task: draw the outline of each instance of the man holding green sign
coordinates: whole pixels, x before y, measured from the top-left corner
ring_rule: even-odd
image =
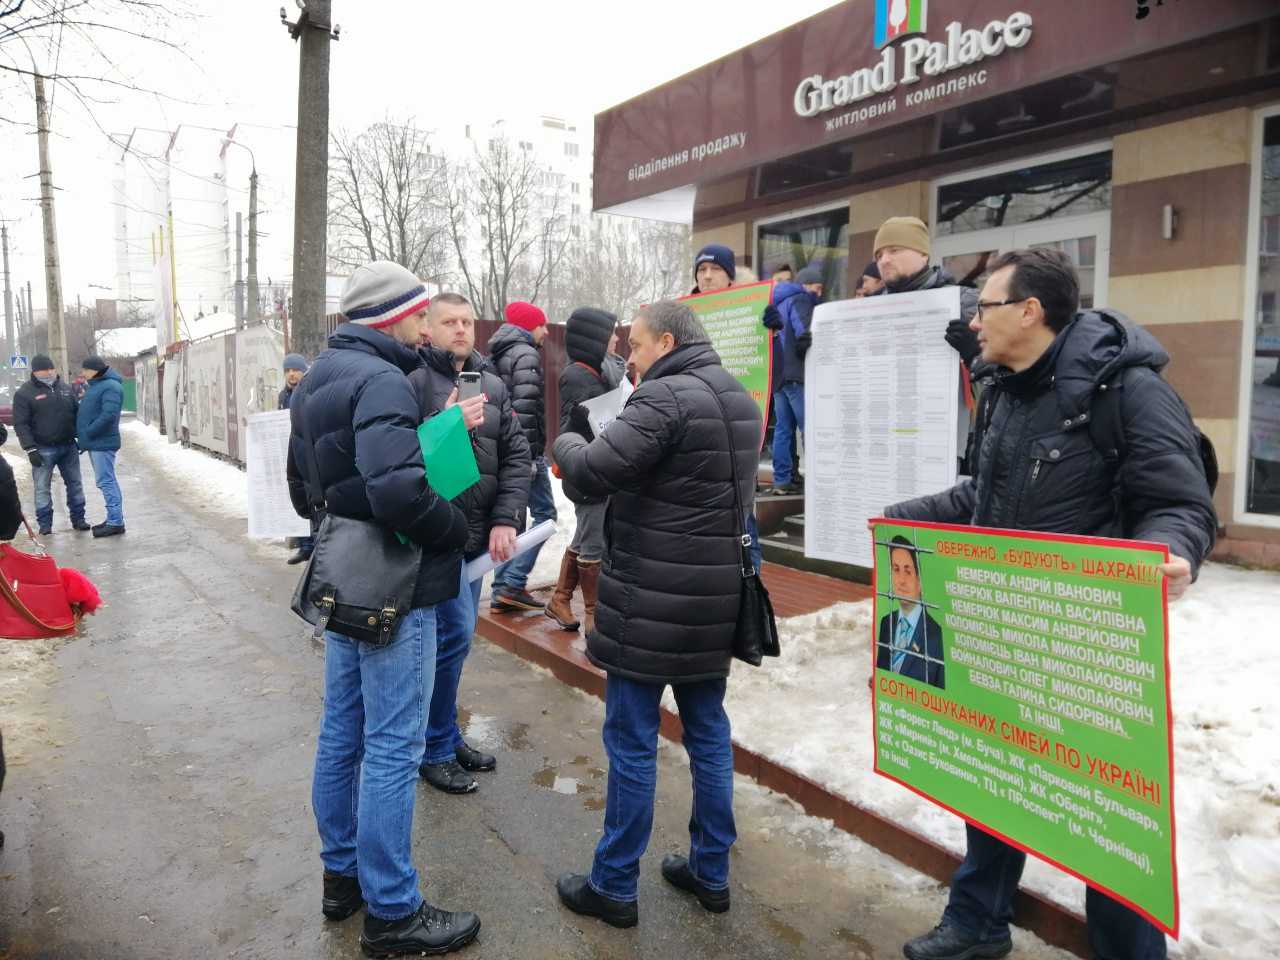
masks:
[[[1068,868],[1089,882],[1086,900],[1091,951],[1099,960],[1163,960],[1166,932],[1178,933],[1171,856],[1160,863],[1151,850],[1173,851],[1162,588],[1170,600],[1184,593],[1215,542],[1216,526],[1207,448],[1178,395],[1158,374],[1169,358],[1150,334],[1116,313],[1079,311],[1078,281],[1069,258],[1054,249],[1007,252],[994,263],[972,324],[983,353],[974,373],[989,380],[977,415],[975,475],[947,491],[886,508],[907,530],[876,527],[878,590],[888,583],[892,536],[907,538],[922,575],[918,607],[943,624],[944,692],[889,668],[876,670],[877,736],[894,738],[876,768],[966,816],[968,845],[940,925],[903,946],[908,960],[965,960],[1008,955],[1013,898],[1028,849]],[[941,523],[1037,532],[1029,543],[1013,543],[970,529],[943,535],[930,525]],[[1130,545],[1110,555],[1101,543],[1045,534],[1120,537],[1168,546]],[[1012,756],[1028,768],[1028,750],[1041,774],[1013,767]],[[879,597],[877,614],[888,613],[895,598]],[[1059,824],[1075,839],[1065,844]],[[1081,855],[1070,863],[1067,846]]]

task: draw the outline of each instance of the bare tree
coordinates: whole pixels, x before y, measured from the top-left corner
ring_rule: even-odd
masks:
[[[575,241],[562,273],[565,278],[555,285],[560,303],[556,306],[566,314],[575,307],[587,305],[601,307],[615,313],[625,322],[643,305],[687,293],[688,265],[690,261],[688,228],[681,225],[596,214],[591,220],[589,229]]]
[[[357,135],[335,134],[330,182],[329,252],[335,266],[352,267],[369,260],[390,260],[400,264],[421,278],[438,284],[446,280],[450,249],[444,156],[431,150],[428,134],[410,121],[404,124],[378,123]]]
[[[477,144],[471,157],[449,163],[447,211],[451,238],[458,266],[469,295],[482,316],[498,316],[508,303],[515,299],[538,300],[548,290],[564,260],[571,236],[563,176],[540,164],[533,150],[497,135],[482,146]]]

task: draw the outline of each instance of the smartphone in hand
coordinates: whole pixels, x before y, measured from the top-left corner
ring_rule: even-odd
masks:
[[[461,372],[458,376],[458,403],[481,395],[481,374],[477,372]]]

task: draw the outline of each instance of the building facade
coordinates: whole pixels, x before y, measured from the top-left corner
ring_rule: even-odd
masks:
[[[918,215],[932,228],[933,257],[965,282],[981,285],[988,264],[999,251],[1048,244],[1067,251],[1080,269],[1083,305],[1119,309],[1152,331],[1173,357],[1166,372],[1219,452],[1222,474],[1216,497],[1228,556],[1280,565],[1280,16],[1273,0],[850,0],[596,116],[594,203],[597,210],[692,222],[695,243],[724,242],[766,279],[779,264],[822,266],[836,298],[850,295],[871,255],[875,231],[887,216]]]

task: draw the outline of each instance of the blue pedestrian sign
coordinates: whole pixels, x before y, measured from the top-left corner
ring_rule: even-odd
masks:
[[[10,367],[15,370],[24,370],[29,369],[29,364],[28,357],[24,355],[11,355],[9,363]]]

